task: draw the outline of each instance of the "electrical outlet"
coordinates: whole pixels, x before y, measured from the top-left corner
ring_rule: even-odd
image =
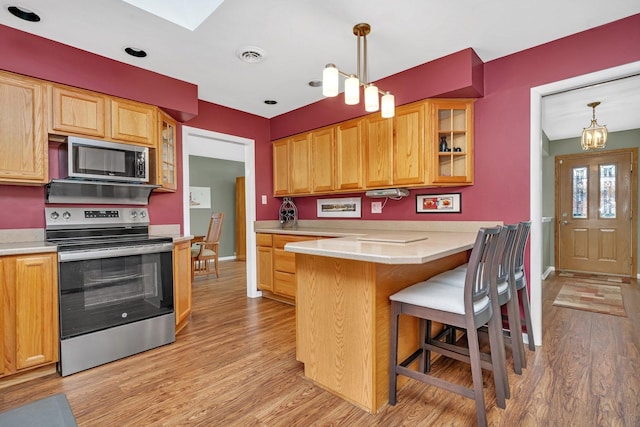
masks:
[[[261,203],[264,205],[268,204],[267,203],[267,197],[266,195],[262,195],[261,198]]]
[[[382,213],[382,202],[372,202],[371,205],[371,213]]]

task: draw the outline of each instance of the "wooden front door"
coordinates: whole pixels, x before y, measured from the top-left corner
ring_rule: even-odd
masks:
[[[635,239],[636,229],[632,215],[636,200],[637,184],[631,173],[637,162],[637,149],[625,149],[561,156],[556,157],[556,264],[559,270],[576,271],[629,276],[635,273]]]

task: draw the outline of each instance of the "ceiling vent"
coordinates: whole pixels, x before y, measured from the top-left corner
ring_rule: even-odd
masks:
[[[263,61],[266,56],[266,52],[262,49],[258,47],[252,46],[246,46],[239,48],[236,52],[237,57],[243,61],[249,63],[259,63]]]

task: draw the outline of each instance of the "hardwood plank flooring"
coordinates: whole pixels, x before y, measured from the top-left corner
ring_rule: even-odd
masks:
[[[193,288],[193,312],[190,324],[179,334],[175,343],[64,378],[55,374],[0,390],[0,412],[58,392],[66,394],[79,426],[465,426],[475,424],[474,401],[411,380],[399,391],[397,406],[386,406],[376,415],[369,414],[313,384],[303,376],[303,366],[295,360],[295,308],[269,299],[246,299],[244,262],[221,262],[221,279],[196,279]],[[534,353],[527,351],[527,367],[521,377],[509,372],[511,396],[504,411],[496,407],[490,373],[485,378],[489,425],[498,426],[636,426],[640,424],[640,296],[636,280],[622,286],[628,318],[552,306],[552,302],[566,277],[552,277],[543,284],[543,346]],[[438,368],[443,374],[470,385],[467,365],[453,362]]]

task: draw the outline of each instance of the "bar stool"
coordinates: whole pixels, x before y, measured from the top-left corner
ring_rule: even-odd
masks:
[[[516,288],[519,301],[522,303],[523,319],[525,323],[528,342],[528,347],[531,351],[535,351],[535,345],[531,317],[527,283],[524,265],[524,254],[531,227],[531,220],[524,222],[519,222],[518,227],[516,241],[514,252],[514,262],[511,270],[512,274],[510,281],[514,282]]]
[[[526,358],[524,348],[520,311],[515,280],[510,280],[513,276],[517,246],[518,224],[504,226],[502,232],[504,236],[504,250],[500,252],[497,262],[497,269],[492,275],[498,303],[498,311],[502,316],[502,308],[506,306],[507,316],[506,314],[507,327],[502,326],[501,330],[510,346],[512,355],[514,371],[518,375],[522,374],[522,370],[526,365]],[[467,268],[467,264],[439,274],[431,279],[456,286],[463,286]]]
[[[495,323],[500,321],[494,314],[497,301],[492,301],[491,293],[491,274],[497,267],[497,251],[501,227],[480,229],[470,256],[463,287],[430,280],[423,281],[402,290],[390,296],[391,304],[391,317],[389,403],[394,406],[396,402],[397,375],[401,375],[448,390],[475,400],[478,424],[483,427],[487,425],[482,375],[482,368],[493,370],[497,405],[505,409],[509,391],[506,374],[503,337]],[[468,388],[429,374],[431,366],[430,357],[432,351],[453,359],[470,363],[473,382],[473,388]],[[398,364],[398,326],[400,314],[416,317],[420,319],[421,340],[419,349]],[[440,341],[432,337],[431,325],[432,321],[453,326],[466,331],[468,346],[464,347]],[[490,354],[481,353],[478,338],[478,328],[488,324],[489,341],[491,350]],[[419,361],[419,371],[408,367],[416,361]]]

